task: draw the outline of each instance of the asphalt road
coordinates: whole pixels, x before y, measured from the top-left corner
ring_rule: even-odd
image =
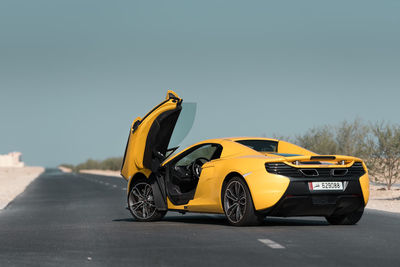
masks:
[[[0,211],[0,266],[193,266],[400,266],[400,215],[377,211],[367,210],[360,222],[354,226],[336,226],[328,225],[323,218],[267,218],[263,226],[251,227],[232,227],[227,224],[222,216],[217,215],[168,213],[163,221],[151,223],[135,222],[126,208],[125,180],[119,178],[89,175],[66,174],[55,171],[48,170],[36,180],[4,210]]]

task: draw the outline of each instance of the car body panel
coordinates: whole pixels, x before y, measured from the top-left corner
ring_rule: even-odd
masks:
[[[206,140],[195,144],[186,150],[203,143],[215,143],[223,145],[223,150],[220,159],[214,160],[204,164],[203,169],[206,171],[201,174],[194,198],[185,205],[173,205],[170,201],[168,204],[169,209],[202,212],[223,213],[220,190],[221,191],[224,179],[231,173],[236,173],[244,178],[249,188],[253,198],[253,203],[256,210],[263,210],[273,206],[278,202],[283,195],[289,184],[289,178],[285,176],[272,174],[266,172],[264,164],[267,162],[283,162],[290,166],[297,167],[292,162],[297,160],[300,161],[310,160],[310,156],[318,156],[310,151],[309,156],[292,156],[288,158],[273,154],[257,152],[233,141],[234,140],[253,139],[253,137],[240,137],[236,138],[226,138]],[[348,162],[344,165],[327,165],[331,168],[348,168],[356,161],[362,160],[354,157],[336,155],[335,160]],[[364,198],[367,204],[369,190],[363,185],[368,183],[368,175],[364,174],[359,181],[366,181],[362,186]],[[278,153],[288,152],[287,147],[294,147],[295,145],[285,142],[286,147],[280,151],[280,140],[278,144]],[[318,169],[327,167],[324,165],[317,165],[309,164],[303,168],[314,168]],[[166,164],[186,151],[184,150],[162,164]],[[296,152],[295,153],[309,151],[304,149],[301,148],[292,150]],[[260,140],[275,140],[267,138],[257,138]]]
[[[364,175],[359,178],[360,183],[363,195],[363,198],[366,206],[369,200],[370,188],[369,183],[370,185],[368,174],[368,170],[366,165],[363,161],[363,165],[364,169],[366,172]]]
[[[252,196],[254,206],[256,210],[264,210],[273,206],[279,201],[285,192],[290,182],[289,178],[285,176],[272,174],[266,172],[264,163],[269,162],[283,162],[290,166],[297,167],[292,162],[298,160],[310,160],[310,156],[293,156],[288,158],[273,154],[257,152],[233,141],[228,138],[223,138],[219,139],[212,139],[199,142],[191,146],[170,158],[162,163],[163,166],[193,147],[203,144],[210,143],[221,144],[223,148],[220,159],[213,160],[204,164],[194,198],[184,205],[175,205],[168,200],[168,209],[195,212],[223,213],[221,197],[221,192],[224,180],[230,174],[236,173],[242,177],[246,181]],[[369,194],[369,185],[368,172],[359,178],[365,203],[367,205]],[[356,161],[362,160],[354,157],[336,155],[336,160],[344,160],[348,163],[344,165],[327,165],[331,168],[348,168]],[[303,168],[314,168],[318,169],[326,167],[325,165],[317,165],[309,164]],[[150,176],[151,170],[143,173],[146,177]],[[278,153],[289,151],[285,150],[281,151],[278,144]],[[251,139],[251,137],[242,137],[238,139]],[[318,154],[311,153],[312,157]],[[275,140],[273,139],[263,138],[266,140]],[[297,153],[302,150],[298,149]]]
[[[293,168],[322,170],[326,168],[350,168],[356,163],[362,163],[365,173],[357,179],[359,189],[365,206],[368,202],[369,194],[369,181],[367,167],[361,159],[355,157],[339,155],[320,155],[291,143],[275,139],[256,137],[229,137],[205,140],[192,145],[176,154],[169,157],[159,164],[160,168],[168,168],[184,156],[186,152],[202,144],[217,144],[223,147],[219,158],[203,164],[202,169],[193,198],[183,205],[175,205],[166,195],[166,205],[169,210],[214,213],[224,213],[221,193],[225,183],[230,177],[238,176],[244,179],[249,189],[253,202],[254,207],[256,211],[266,211],[277,206],[284,198],[288,197],[288,191],[292,190],[294,178],[268,172],[266,168],[266,163],[283,163],[287,166]],[[146,135],[150,130],[151,126],[160,114],[176,109],[181,100],[175,93],[168,91],[167,100],[155,108],[150,114],[146,115],[147,120],[137,118],[132,125],[124,162],[121,173],[123,177],[129,181],[127,189],[128,193],[135,177],[151,177],[155,170],[145,164],[143,159],[146,148],[147,139]],[[264,140],[277,142],[277,149],[273,152],[259,152],[238,142],[242,140]],[[134,124],[141,120],[140,126]],[[309,198],[313,193],[307,192]],[[136,127],[136,131],[131,131]]]

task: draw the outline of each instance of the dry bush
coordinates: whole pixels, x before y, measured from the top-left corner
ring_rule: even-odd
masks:
[[[366,160],[369,170],[372,176],[376,177],[376,179],[382,179],[385,183],[388,189],[390,190],[392,185],[399,180],[400,172],[400,127],[396,125],[391,125],[379,122],[370,126],[371,131],[371,135],[368,141],[367,145],[369,156]]]
[[[400,126],[382,122],[378,122],[374,124],[364,124],[361,120],[357,119],[351,122],[345,121],[335,126],[327,125],[312,128],[302,135],[299,135],[292,139],[292,142],[319,154],[334,154],[355,156],[363,159],[367,165],[372,178],[376,181],[384,182],[389,190],[394,183],[400,181]]]

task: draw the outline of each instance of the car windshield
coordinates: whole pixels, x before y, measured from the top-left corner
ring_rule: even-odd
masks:
[[[277,152],[278,141],[264,140],[250,139],[252,140],[237,140],[235,141],[259,152]]]
[[[177,121],[172,135],[169,144],[168,148],[173,148],[179,146],[179,145],[189,133],[193,125],[196,113],[197,104],[195,103],[189,102],[186,102],[182,103],[182,109],[180,113],[179,117]]]

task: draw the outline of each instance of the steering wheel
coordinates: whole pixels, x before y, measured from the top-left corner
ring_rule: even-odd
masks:
[[[201,172],[202,169],[201,168],[203,164],[209,161],[207,158],[201,157],[199,158],[198,158],[192,163],[191,167],[193,176],[198,179],[199,179]]]

